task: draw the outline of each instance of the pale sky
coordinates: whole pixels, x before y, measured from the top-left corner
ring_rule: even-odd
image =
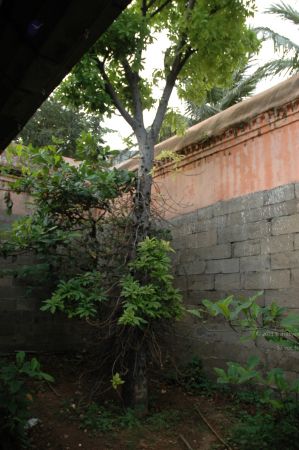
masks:
[[[264,12],[272,3],[281,3],[277,0],[256,0],[258,10],[255,16],[249,23],[254,27],[263,26],[271,28],[279,33],[288,37],[296,42],[299,42],[299,27],[293,26],[271,14],[265,14]],[[127,137],[132,131],[128,124],[120,116],[116,115],[105,121],[105,125],[109,128],[115,130],[119,130],[115,133],[107,134],[106,139],[108,145],[115,149],[124,149],[126,145],[122,142],[122,138]],[[146,65],[145,72],[151,74],[153,69],[163,65],[163,47],[167,41],[162,37],[153,44],[146,55]],[[263,64],[274,56],[273,45],[271,42],[266,42],[263,46],[259,54],[256,58],[257,62],[257,66]],[[275,79],[268,79],[259,83],[256,92],[261,92],[278,83],[288,77],[275,77]],[[183,106],[174,92],[170,100],[170,106],[180,108],[183,112]],[[145,113],[146,126],[150,125],[154,116],[154,111]],[[299,0],[285,0],[286,3],[299,10]],[[159,98],[159,88],[155,92]]]

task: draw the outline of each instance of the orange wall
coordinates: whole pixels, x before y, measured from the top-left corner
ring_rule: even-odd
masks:
[[[220,136],[214,138],[207,144],[194,144],[194,151],[184,157],[177,170],[169,163],[157,169],[155,179],[155,190],[157,198],[166,202],[167,216],[172,217],[210,205],[222,200],[226,200],[253,192],[270,189],[282,185],[299,181],[299,101],[294,104],[283,107],[276,111],[272,110],[260,115],[246,124],[245,128],[237,130],[228,130]]]

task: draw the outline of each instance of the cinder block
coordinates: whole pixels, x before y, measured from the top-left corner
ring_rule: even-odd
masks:
[[[218,290],[228,291],[233,290],[240,289],[241,285],[240,280],[240,274],[238,273],[232,273],[228,274],[219,274],[215,275],[215,289]]]
[[[274,290],[265,290],[265,304],[269,306],[272,302],[276,303],[280,306],[290,308],[298,308],[299,306],[298,288],[294,287],[291,288]]]
[[[239,259],[237,258],[229,258],[231,259],[213,260],[207,262],[206,273],[234,273],[239,272]]]
[[[228,226],[228,221],[229,215],[223,215],[221,216],[216,216],[212,218],[212,222],[214,227],[218,228],[222,228],[226,226]]]
[[[177,251],[178,255],[179,264],[185,264],[193,261],[198,258],[199,251],[203,249],[198,249],[184,248]]]
[[[296,198],[299,198],[299,183],[295,183],[295,192]]]
[[[244,289],[281,289],[290,287],[290,270],[271,270],[273,271],[259,272],[247,272],[242,274],[242,284]]]
[[[240,242],[233,244],[233,256],[237,257],[250,256],[259,255],[261,250],[261,245],[260,240],[250,240],[248,241]]]
[[[270,235],[270,229],[271,231],[270,223],[266,221],[260,221],[260,222],[244,224],[242,225],[237,225],[229,227],[224,228],[221,232],[219,230],[218,241],[220,243],[232,242],[245,241],[251,239],[255,239],[263,237]]]
[[[206,267],[206,263],[204,261],[200,260],[195,260],[197,261],[190,262],[186,264],[180,264],[178,268],[178,274],[181,275],[187,275],[185,274],[192,275],[200,274],[204,273]]]
[[[25,297],[26,295],[26,287],[16,286],[9,286],[0,290],[0,299],[16,298]]]
[[[288,251],[290,252],[286,252],[276,253],[272,255],[271,256],[271,268],[274,269],[294,268],[299,267],[299,251]]]
[[[16,310],[16,300],[13,298],[9,299],[0,299],[0,314],[2,314],[4,312],[12,311],[12,312]]]
[[[185,276],[175,276],[174,279],[174,284],[175,288],[176,288],[182,291],[186,291],[188,287],[187,282],[187,277]]]
[[[264,254],[269,254],[282,252],[287,251],[292,251],[293,249],[294,234],[287,234],[285,235],[269,236],[262,240],[261,243],[261,253]],[[299,241],[298,239],[298,243],[299,245]]]
[[[283,185],[269,191],[265,191],[264,194],[264,204],[267,205],[275,203],[281,203],[281,202],[293,199],[295,197],[295,193],[294,184],[290,184],[286,185]]]
[[[13,336],[15,332],[15,311],[2,311],[0,315],[0,336]]]
[[[269,219],[276,217],[285,216],[295,214],[299,212],[299,204],[298,199],[294,199],[279,203],[275,203],[255,209],[249,210],[244,213],[246,223],[247,222],[253,222],[262,220]]]
[[[13,282],[13,277],[9,276],[4,276],[6,277],[0,277],[0,286],[1,290],[7,288],[7,287],[11,287]]]
[[[226,220],[224,226],[230,226],[234,225],[243,224],[247,222],[247,215],[245,210],[241,211],[240,211],[229,214],[225,216],[218,216],[221,217],[226,217]]]
[[[188,248],[187,246],[188,240],[188,236],[184,237],[182,237],[174,238],[172,244],[173,247],[175,251],[179,251],[179,250]]]
[[[260,255],[258,256],[248,256],[240,258],[240,272],[252,272],[263,271],[270,268],[270,257],[266,255]]]
[[[216,229],[211,229],[211,230],[204,232],[194,234],[190,235],[186,243],[186,248],[196,248],[209,247],[217,244],[217,233]]]
[[[42,306],[42,302],[37,299],[33,298],[23,298],[16,299],[16,310],[19,311],[33,311],[40,310],[38,309]]]
[[[291,272],[291,286],[294,287],[298,288],[299,286],[299,269],[292,269]]]
[[[188,294],[187,298],[188,304],[199,305],[201,304],[204,299],[212,300],[216,301],[220,299],[224,298],[228,295],[225,291],[213,290],[201,290],[199,291],[189,291]]]
[[[230,200],[217,203],[214,207],[214,216],[220,215],[219,216],[233,213],[239,211],[245,210],[251,208],[256,208],[264,205],[264,201],[263,192],[258,192],[250,194]]]
[[[299,232],[299,214],[295,214],[295,215],[280,217],[280,218],[273,219],[272,224],[272,234],[274,235],[289,234]]]
[[[205,219],[209,219],[213,217],[214,206],[212,205],[210,206],[198,209],[197,212],[197,216],[199,220]]]
[[[197,250],[197,254],[200,259],[207,260],[221,259],[230,258],[232,253],[231,246],[230,242],[226,244],[223,244],[210,247],[201,248]]]
[[[299,249],[299,234],[295,234],[294,237],[294,248],[295,250]]]
[[[187,276],[187,281],[188,289],[191,290],[195,291],[206,290],[213,290],[214,288],[214,275],[210,274],[203,274],[201,275],[192,275],[188,277]]]
[[[215,226],[213,220],[214,219],[203,219],[189,224],[189,226],[188,230],[189,234],[198,233],[209,230]]]

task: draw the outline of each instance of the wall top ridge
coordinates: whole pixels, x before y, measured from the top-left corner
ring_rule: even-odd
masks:
[[[271,88],[247,99],[189,128],[184,136],[174,136],[160,143],[155,146],[155,155],[159,154],[163,150],[170,150],[187,155],[217,142],[224,140],[233,139],[242,132],[246,133],[254,128],[258,129],[262,126],[288,115],[294,108],[294,106],[299,106],[299,75],[295,75]],[[136,170],[138,166],[138,158],[133,158],[119,164],[117,168],[125,168],[131,170]],[[267,123],[263,116],[267,116]]]

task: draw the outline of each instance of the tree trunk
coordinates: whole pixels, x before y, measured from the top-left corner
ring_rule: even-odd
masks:
[[[123,389],[123,399],[126,407],[132,408],[137,416],[138,417],[144,417],[148,412],[148,383],[146,357],[146,353],[143,347],[131,352],[128,362],[128,372]]]
[[[154,141],[149,133],[142,127],[137,135],[140,153],[140,160],[136,192],[134,203],[134,229],[135,235],[134,246],[131,257],[134,258],[136,254],[136,246],[148,236],[150,229],[151,198],[152,178],[151,171],[152,171],[154,155]],[[143,336],[142,332],[135,335],[136,347],[131,354],[128,363],[128,367],[129,371],[124,384],[124,397],[125,405],[134,409],[138,416],[143,416],[147,414],[148,410],[148,387],[147,364],[147,353],[144,344],[142,344]]]
[[[152,178],[152,172],[154,157],[154,141],[151,136],[151,132],[147,132],[143,129],[138,133],[136,133],[140,154],[140,161],[138,171],[138,177],[134,209],[134,215],[135,221],[137,242],[140,242],[148,236],[150,225],[150,217]]]

